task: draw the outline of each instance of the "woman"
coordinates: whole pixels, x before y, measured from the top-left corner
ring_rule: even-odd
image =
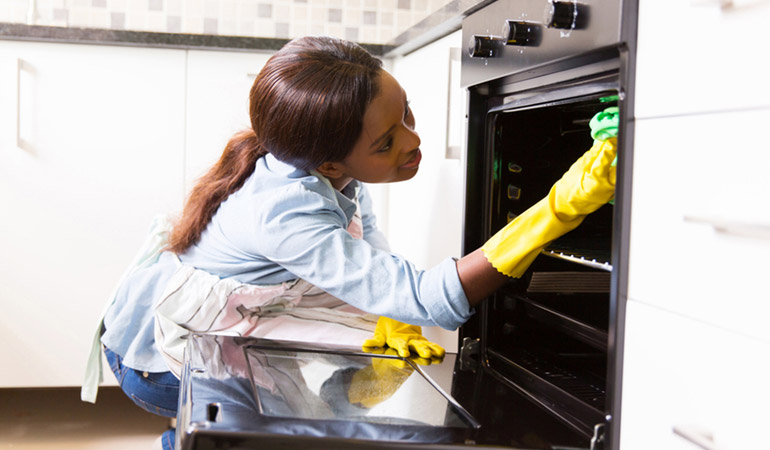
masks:
[[[419,325],[435,325],[454,330],[471,316],[474,306],[505,283],[508,276],[520,276],[546,243],[574,228],[589,214],[611,199],[614,192],[614,139],[593,147],[554,186],[549,196],[510,223],[480,249],[458,260],[451,258],[428,270],[419,270],[400,256],[391,253],[376,225],[365,184],[408,180],[417,173],[421,159],[420,142],[405,92],[394,78],[382,69],[381,63],[356,44],[331,38],[311,37],[290,41],[268,61],[249,92],[252,129],[233,136],[219,160],[192,190],[182,214],[164,242],[162,229],[155,246],[120,284],[105,317],[101,341],[112,368],[125,392],[141,407],[164,416],[175,417],[184,336],[188,331],[394,347],[402,356],[414,351],[424,357],[440,357],[444,350],[422,338]],[[173,432],[164,434],[163,448],[172,448]]]

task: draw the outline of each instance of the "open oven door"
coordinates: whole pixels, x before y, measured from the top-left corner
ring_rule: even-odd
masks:
[[[485,375],[469,360],[462,361],[454,354],[447,354],[443,361],[429,365],[427,361],[403,359],[393,355],[365,353],[357,349],[224,336],[194,335],[189,337],[181,383],[180,407],[177,428],[177,447],[185,450],[258,448],[353,449],[402,448],[437,449],[464,447],[522,449],[547,448],[580,448],[576,443],[584,441],[530,401]],[[472,408],[472,413],[452,396],[457,395]],[[482,424],[474,415],[479,415],[488,424]]]

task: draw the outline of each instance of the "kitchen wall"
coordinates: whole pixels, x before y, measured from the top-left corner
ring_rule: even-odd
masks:
[[[36,25],[160,32],[282,38],[292,38],[309,34],[324,34],[364,43],[385,44],[413,25],[447,4],[448,0],[4,0],[0,11],[0,22],[24,23]]]

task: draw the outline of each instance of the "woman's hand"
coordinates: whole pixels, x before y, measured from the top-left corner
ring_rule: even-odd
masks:
[[[421,327],[400,322],[384,316],[379,317],[373,337],[366,340],[363,344],[364,351],[370,348],[387,346],[395,350],[401,358],[410,356],[410,351],[414,351],[418,355],[423,358],[429,359],[434,358],[442,358],[446,351],[440,346],[427,340],[421,333]]]

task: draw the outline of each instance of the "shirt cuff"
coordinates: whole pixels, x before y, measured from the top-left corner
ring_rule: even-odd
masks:
[[[427,306],[436,325],[448,330],[455,330],[469,319],[473,313],[461,284],[454,259],[449,257],[425,273],[425,283],[429,286],[441,286],[440,290],[434,291],[435,298],[431,298]]]

